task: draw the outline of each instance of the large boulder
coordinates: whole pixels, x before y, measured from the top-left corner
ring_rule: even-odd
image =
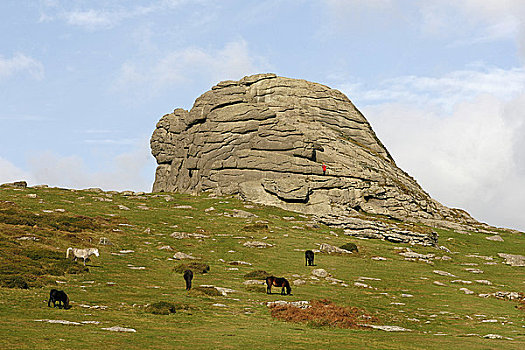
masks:
[[[349,217],[361,213],[379,214],[402,220],[438,223],[447,220],[468,223],[476,223],[466,212],[445,207],[434,200],[405,172],[398,167],[365,118],[346,96],[339,91],[317,83],[281,77],[271,74],[260,74],[246,77],[238,81],[222,81],[197,98],[191,110],[177,109],[161,118],[151,138],[151,150],[158,163],[153,192],[172,191],[187,193],[210,192],[220,195],[238,195],[253,202],[281,207],[290,210],[322,216]],[[323,173],[323,164],[328,167]]]

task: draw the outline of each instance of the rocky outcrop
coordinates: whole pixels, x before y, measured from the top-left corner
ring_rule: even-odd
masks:
[[[435,225],[448,220],[465,224],[476,223],[466,212],[447,208],[431,198],[410,176],[398,167],[365,118],[343,93],[323,85],[302,80],[279,77],[273,74],[259,74],[236,81],[222,81],[195,100],[192,110],[177,109],[161,118],[151,139],[151,150],[158,163],[153,192],[174,191],[187,193],[210,192],[220,195],[238,195],[253,202],[280,207],[299,212],[346,219],[359,213],[378,214],[399,220],[420,222],[425,220]],[[390,232],[393,241],[406,233],[389,230],[379,232],[373,227],[354,228],[356,222],[350,222],[348,230],[384,237],[381,232]],[[322,164],[327,167],[324,173]]]

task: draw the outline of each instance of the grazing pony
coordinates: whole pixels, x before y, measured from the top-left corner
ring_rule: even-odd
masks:
[[[314,264],[314,252],[310,250],[306,250],[305,253],[305,259],[306,261],[305,266],[313,266]]]
[[[55,289],[51,289],[50,294],[50,296],[48,302],[48,307],[50,307],[50,303],[52,302],[54,307],[58,306],[61,310],[63,308],[68,309],[70,308],[69,301],[69,299],[67,295],[64,291],[57,290]]]
[[[84,260],[84,267],[86,264],[86,260],[88,260],[91,255],[99,256],[99,252],[97,248],[87,248],[83,249],[73,248],[69,247],[66,252],[66,258],[69,258],[70,251],[73,254],[75,262],[78,258],[83,258]]]
[[[193,272],[190,270],[185,270],[183,276],[186,283],[186,290],[190,290],[191,288],[192,281],[193,277]]]
[[[286,295],[292,294],[291,293],[291,288],[289,282],[285,278],[281,278],[272,276],[266,278],[267,290],[267,294],[271,294],[271,287],[273,286],[278,287],[282,287],[281,294],[281,295],[285,295],[285,288],[286,290]]]

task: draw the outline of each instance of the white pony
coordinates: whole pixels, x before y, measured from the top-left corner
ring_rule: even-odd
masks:
[[[69,247],[66,252],[66,258],[70,258],[69,257],[70,252],[72,252],[75,261],[79,258],[83,258],[84,260],[84,267],[86,264],[86,260],[92,255],[99,257],[99,252],[97,248],[87,248],[83,249],[73,248]]]

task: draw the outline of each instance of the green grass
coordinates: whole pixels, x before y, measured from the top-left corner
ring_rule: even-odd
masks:
[[[102,344],[109,349],[186,349],[280,348],[355,349],[439,349],[451,347],[470,349],[506,348],[519,349],[525,346],[525,312],[516,308],[517,303],[493,298],[481,298],[476,294],[500,291],[524,291],[525,269],[502,264],[497,252],[523,254],[524,235],[502,231],[503,242],[488,241],[482,233],[463,234],[439,229],[439,243],[453,251],[449,254],[431,247],[411,246],[418,253],[450,256],[451,260],[434,260],[433,265],[420,261],[407,261],[397,253],[407,246],[378,240],[357,240],[329,227],[309,228],[310,219],[281,209],[245,203],[236,199],[170,194],[173,200],[167,202],[163,193],[135,196],[49,188],[20,190],[0,188],[0,276],[21,276],[28,285],[28,289],[0,287],[0,321],[1,349],[34,349],[90,348]],[[277,300],[313,300],[327,299],[342,307],[357,307],[378,318],[380,324],[410,328],[411,332],[390,333],[371,329],[338,329],[314,322],[309,324],[280,321],[272,318],[265,302]],[[268,274],[286,278],[291,282],[300,278],[307,283],[292,286],[292,295],[266,294],[265,286],[247,286],[242,283],[247,279],[263,279]],[[195,273],[192,291],[186,291],[184,280],[177,267],[188,263],[170,259],[175,251],[190,253],[201,260],[191,261],[209,265],[209,271],[204,274]],[[359,254],[349,256],[316,254],[314,267],[304,266],[304,249],[316,249],[319,243],[341,246],[349,241],[356,242]],[[92,259],[83,271],[83,264],[65,260],[65,248],[70,247],[98,247],[101,255]],[[71,301],[71,310],[47,308],[47,299],[51,288],[65,290]],[[348,286],[310,278],[313,268],[323,268]],[[235,208],[255,213],[258,217],[247,219],[223,216]],[[258,239],[275,245],[270,249],[245,248],[242,243]],[[205,234],[208,238],[175,239],[169,236],[173,231]],[[97,321],[76,326],[34,321],[35,320]],[[101,329],[114,326],[134,328],[137,333],[116,333]],[[173,307],[176,312],[162,315],[152,313],[152,306]],[[236,290],[226,296],[200,285],[212,285]],[[480,337],[492,333],[513,339],[491,340]],[[443,270],[458,276],[453,278],[435,274],[432,270]],[[466,256],[473,253],[493,257],[492,261]],[[101,237],[107,237],[113,245],[97,245]],[[253,265],[229,265],[228,261],[247,261]],[[465,270],[472,267],[482,269],[484,274],[474,274]],[[452,283],[453,279],[470,280],[472,285]],[[459,290],[462,286],[474,291],[475,295],[467,295]],[[476,284],[475,279],[491,280],[492,285]],[[367,284],[370,289],[353,286],[357,281]],[[157,249],[170,244],[174,251]],[[294,216],[296,220],[283,220],[284,216]],[[131,210],[120,210],[117,205],[124,205]],[[385,257],[384,261],[371,259],[377,256]],[[20,236],[39,239],[19,240]],[[445,286],[434,285],[434,281],[443,282]],[[431,230],[422,226],[424,232]]]

